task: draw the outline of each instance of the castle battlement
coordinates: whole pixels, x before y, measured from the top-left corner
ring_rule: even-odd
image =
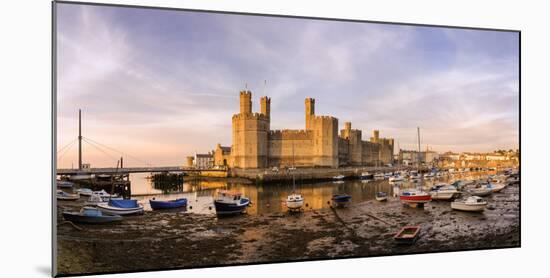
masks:
[[[232,119],[241,119],[256,120],[269,121],[269,117],[263,114],[254,112],[256,113],[248,113],[244,114],[238,113],[240,114],[234,114],[232,117]]]
[[[269,138],[275,140],[286,139],[303,140],[312,139],[313,133],[312,131],[304,130],[298,130],[285,129],[281,130],[271,130],[269,133]]]

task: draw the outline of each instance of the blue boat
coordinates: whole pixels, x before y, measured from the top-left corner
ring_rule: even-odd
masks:
[[[332,201],[339,207],[343,207],[347,205],[351,200],[351,196],[346,194],[336,194],[332,196]]]
[[[118,215],[104,215],[99,209],[92,207],[84,207],[78,212],[63,212],[63,216],[65,220],[77,223],[94,224],[101,224],[106,223],[117,222],[122,220],[122,216]]]
[[[243,213],[250,204],[250,200],[248,198],[242,197],[240,193],[236,192],[220,191],[217,197],[214,201],[215,206],[217,215],[231,215]]]
[[[179,208],[187,206],[187,199],[185,198],[179,198],[177,199],[165,201],[157,200],[153,199],[149,200],[150,205],[153,210],[166,209],[170,209]]]

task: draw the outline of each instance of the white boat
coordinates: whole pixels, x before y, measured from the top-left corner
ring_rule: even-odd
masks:
[[[87,188],[79,188],[81,189],[77,189],[76,192],[80,194],[82,196],[90,196],[94,193],[93,192],[91,189]]]
[[[451,208],[457,210],[465,211],[478,212],[482,211],[486,208],[487,204],[487,202],[480,197],[476,196],[472,196],[470,197],[469,197],[465,200],[458,200],[451,203]]]
[[[342,180],[346,177],[343,175],[336,175],[338,176],[334,176],[333,179],[336,180]]]
[[[448,185],[437,185],[431,188],[433,189],[430,192],[432,199],[437,200],[449,200],[457,197],[460,193],[454,186]]]
[[[69,181],[63,180],[57,180],[56,183],[57,187],[64,188],[72,188],[74,185],[74,183]]]
[[[97,205],[97,208],[101,211],[106,214],[113,215],[124,215],[139,214],[143,213],[144,209],[143,210],[143,205],[137,203],[137,200],[112,200],[107,203],[102,203]]]
[[[389,172],[388,173],[384,173],[384,179],[388,179],[393,176],[393,173]]]
[[[85,203],[87,205],[96,206],[99,204],[107,204],[109,201],[109,199],[114,200],[123,200],[123,198],[121,197],[110,197],[112,198],[107,197],[103,197],[99,195],[95,194],[92,194]]]
[[[479,187],[473,188],[468,189],[467,192],[471,194],[471,195],[483,197],[484,196],[490,195],[493,192],[492,189],[484,185]]]
[[[493,193],[498,192],[505,188],[506,186],[506,184],[504,183],[489,183],[487,187],[491,189]]]
[[[81,196],[77,193],[73,194],[65,192],[61,190],[57,190],[56,195],[57,200],[72,200],[70,201],[78,200],[80,197]]]
[[[362,172],[361,175],[361,179],[372,179],[374,178],[373,174],[372,174],[368,172]]]
[[[302,195],[300,194],[294,193],[289,195],[288,194],[286,201],[286,205],[289,210],[293,211],[301,209],[304,203],[304,199]]]
[[[378,201],[387,201],[388,195],[386,192],[377,192],[375,196],[375,199]]]
[[[384,174],[382,173],[378,173],[374,174],[374,179],[376,180],[380,180],[384,179]]]
[[[389,182],[403,182],[404,180],[404,178],[402,176],[398,175],[397,176],[393,176],[389,178]]]

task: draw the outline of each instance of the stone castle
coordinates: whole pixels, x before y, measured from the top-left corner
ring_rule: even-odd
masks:
[[[240,91],[240,113],[232,115],[232,147],[223,147],[219,143],[213,153],[214,165],[247,169],[252,168],[283,167],[330,167],[334,168],[342,166],[380,166],[393,162],[394,140],[390,138],[380,138],[378,129],[373,131],[373,135],[369,141],[362,141],[362,130],[352,129],[350,122],[345,122],[344,127],[338,135],[338,119],[331,116],[319,116],[315,114],[315,98],[305,98],[305,129],[295,130],[270,130],[270,109],[271,99],[266,96],[260,98],[260,113],[252,113],[252,93],[248,91]]]

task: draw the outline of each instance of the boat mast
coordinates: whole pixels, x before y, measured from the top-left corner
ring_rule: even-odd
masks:
[[[81,125],[81,109],[79,109],[78,128],[79,132],[78,139],[78,169],[79,171],[82,170],[82,144]]]
[[[420,160],[421,156],[420,139],[420,131],[419,127],[417,127],[418,145],[417,162],[417,171],[420,176],[420,188],[422,188],[423,180],[423,176],[420,171]]]
[[[294,154],[294,140],[292,143],[292,171],[293,171],[295,167]],[[293,185],[293,191],[292,191],[294,194],[295,190],[295,177],[293,172],[292,173]]]

